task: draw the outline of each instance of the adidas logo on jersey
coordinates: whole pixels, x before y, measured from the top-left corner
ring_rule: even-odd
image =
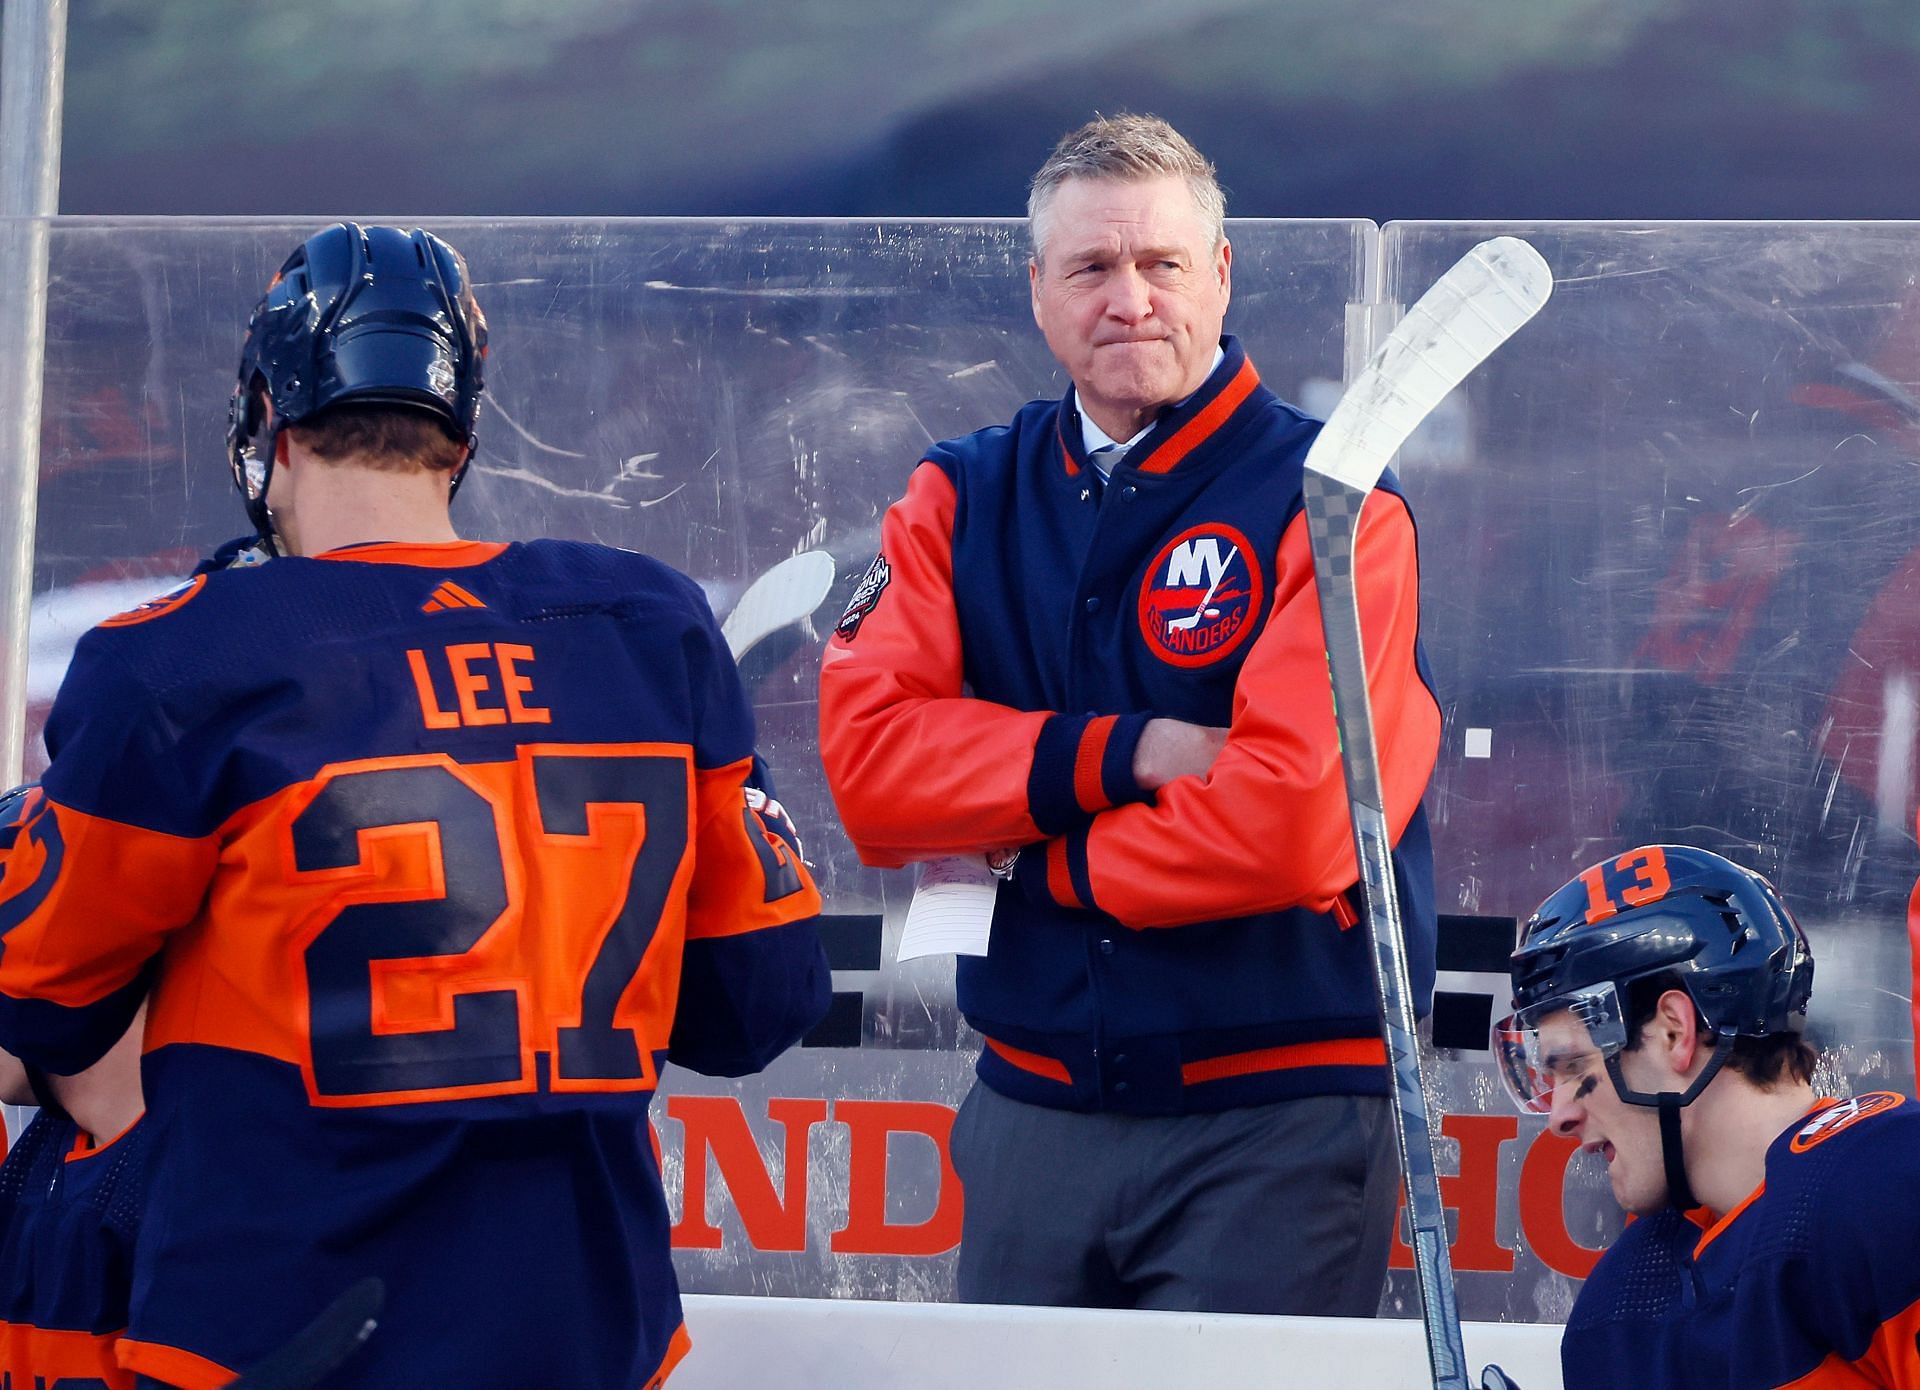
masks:
[[[461,608],[486,608],[486,604],[467,590],[449,581],[442,581],[427,602],[422,605],[421,612],[430,614]]]

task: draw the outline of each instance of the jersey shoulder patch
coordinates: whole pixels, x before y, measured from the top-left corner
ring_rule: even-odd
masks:
[[[1845,1130],[1863,1121],[1890,1111],[1904,1104],[1907,1098],[1899,1093],[1879,1091],[1866,1093],[1825,1107],[1808,1118],[1794,1134],[1789,1145],[1791,1153],[1803,1154]]]
[[[97,625],[103,628],[120,628],[144,623],[177,611],[200,593],[206,584],[207,576],[202,574],[165,593],[143,602],[124,612],[104,620]]]

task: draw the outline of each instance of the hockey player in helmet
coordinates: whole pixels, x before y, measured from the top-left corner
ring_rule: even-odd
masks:
[[[475,449],[488,327],[470,288],[465,262],[452,247],[426,231],[338,224],[309,239],[283,265],[251,316],[229,411],[229,463],[250,517],[269,554],[276,548],[276,533],[297,524],[295,495],[316,470],[300,470],[269,498],[277,470],[286,474],[296,444],[325,461],[409,454],[427,466],[425,477],[391,468],[395,488],[423,485],[449,503],[462,482]],[[308,544],[306,554],[326,549],[324,544]]]
[[[81,638],[46,727],[48,765],[30,826],[0,851],[0,1046],[52,1074],[92,1065],[149,997],[142,1066],[153,1154],[120,1363],[147,1385],[215,1390],[316,1325],[343,1289],[385,1287],[380,1325],[340,1382],[372,1390],[429,1385],[654,1390],[687,1349],[647,1108],[666,1060],[718,1076],[758,1071],[826,1012],[831,980],[814,921],[821,902],[754,750],[753,718],[724,638],[697,584],[648,556],[585,543],[462,541],[447,508],[472,452],[486,330],[457,254],[428,232],[341,223],[312,236],[290,256],[251,319],[230,415],[234,476],[272,564],[213,563],[181,589],[104,623]]]
[[[1614,1196],[1635,1218],[1588,1278],[1571,1315],[1561,1354],[1567,1390],[1631,1384],[1662,1390],[1761,1390],[1816,1384],[1920,1387],[1920,1111],[1897,1093],[1871,1093],[1840,1102],[1816,1099],[1811,1084],[1816,1054],[1803,1036],[1814,965],[1804,934],[1770,883],[1720,856],[1690,847],[1650,845],[1591,866],[1547,899],[1527,922],[1511,964],[1515,1012],[1494,1027],[1494,1045],[1514,1100],[1606,1161]]]

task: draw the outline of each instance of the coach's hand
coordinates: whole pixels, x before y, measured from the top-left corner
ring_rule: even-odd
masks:
[[[1181,776],[1206,776],[1226,739],[1228,729],[1191,723],[1171,718],[1153,718],[1145,725],[1134,751],[1132,770],[1135,781],[1143,790],[1156,791]]]

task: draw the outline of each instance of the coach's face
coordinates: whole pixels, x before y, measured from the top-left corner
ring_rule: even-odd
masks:
[[[1082,408],[1110,435],[1124,441],[1144,427],[1160,409],[1196,392],[1209,373],[1230,295],[1230,246],[1212,247],[1212,229],[1183,178],[1167,176],[1148,180],[1070,179],[1058,187],[1043,212],[1041,256],[1029,264],[1033,314],[1050,348],[1074,381]]]

